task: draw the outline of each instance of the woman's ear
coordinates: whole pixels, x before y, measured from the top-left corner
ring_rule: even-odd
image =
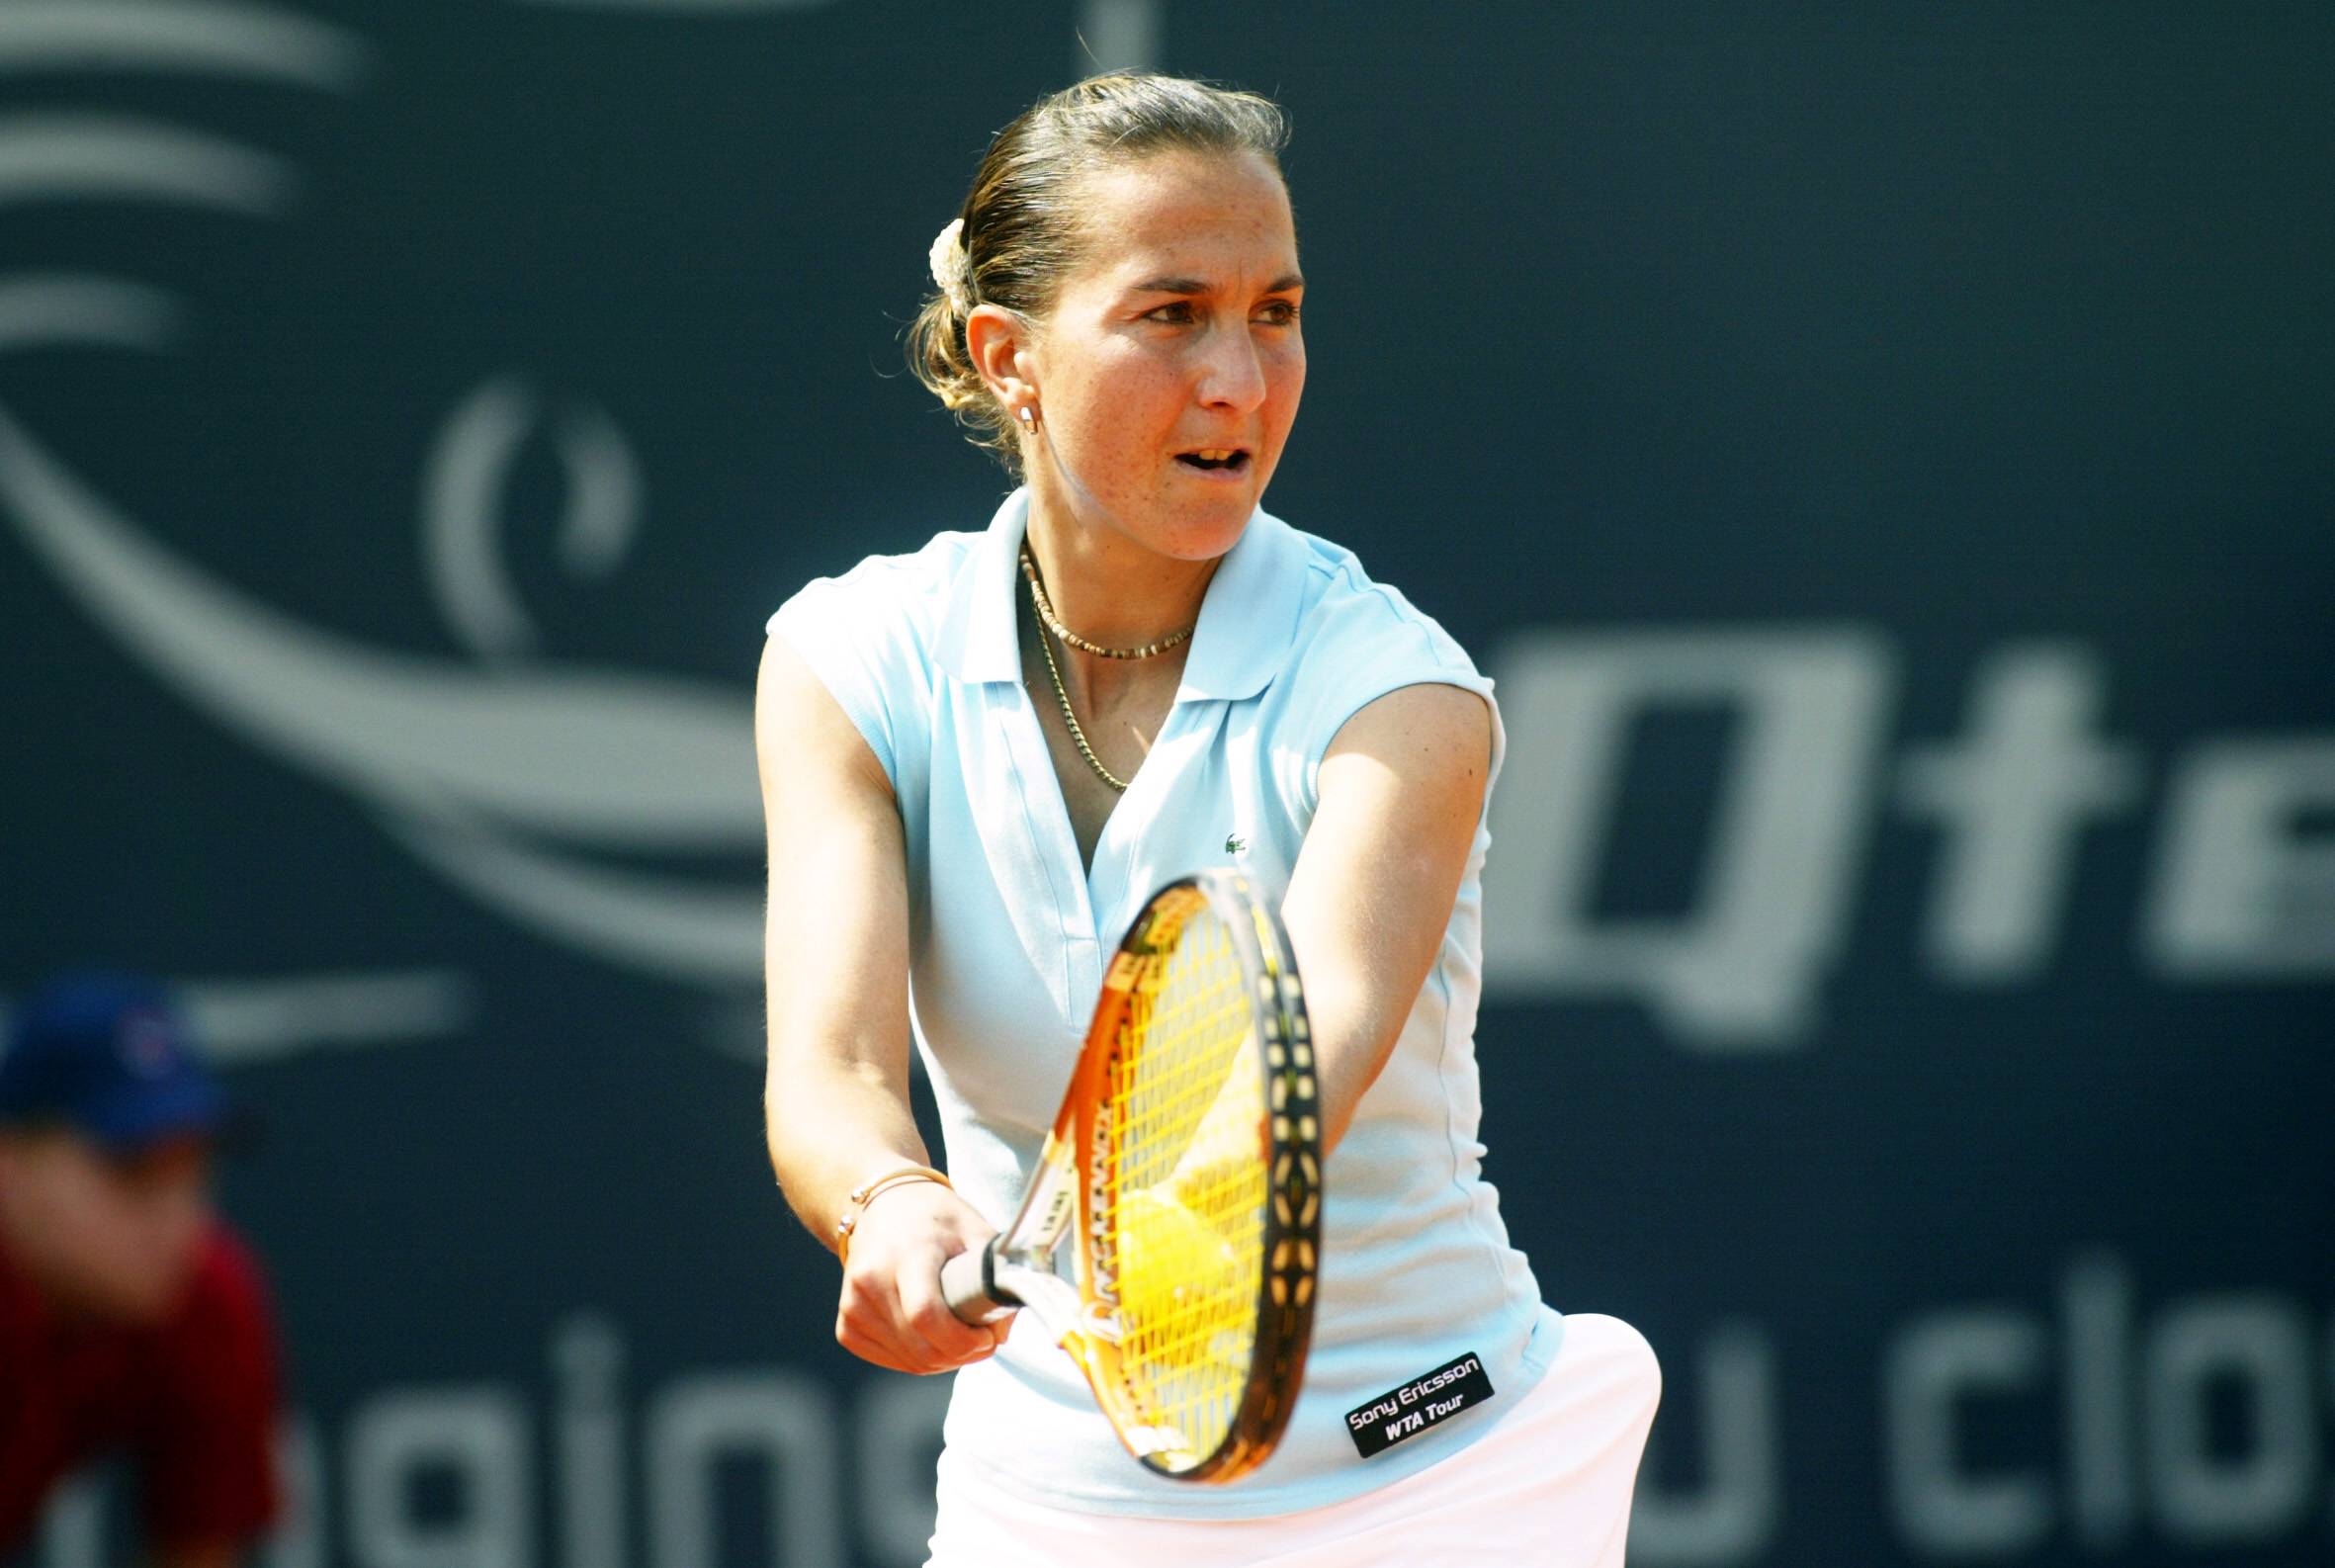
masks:
[[[1032,373],[1031,345],[1026,324],[1018,315],[993,305],[978,305],[966,320],[967,346],[972,365],[997,400],[1008,409],[1034,402],[1038,391]]]

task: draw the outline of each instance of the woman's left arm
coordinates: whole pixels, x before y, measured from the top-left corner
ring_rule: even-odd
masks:
[[[1293,871],[1282,913],[1305,991],[1317,1057],[1325,1152],[1334,1150],[1389,1057],[1437,954],[1449,921],[1483,806],[1491,757],[1492,719],[1485,700],[1459,686],[1425,682],[1394,689],[1358,710],[1336,734],[1319,768],[1317,809]]]

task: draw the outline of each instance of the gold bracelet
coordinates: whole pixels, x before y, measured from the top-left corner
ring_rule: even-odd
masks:
[[[851,1192],[847,1197],[845,1210],[836,1220],[834,1232],[838,1262],[846,1262],[850,1238],[870,1201],[882,1191],[896,1185],[919,1181],[932,1181],[954,1190],[944,1172],[924,1166],[908,1166],[877,1177]]]

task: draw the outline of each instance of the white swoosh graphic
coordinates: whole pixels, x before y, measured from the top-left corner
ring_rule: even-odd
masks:
[[[160,199],[264,216],[284,207],[297,180],[289,163],[200,132],[125,117],[47,114],[16,116],[0,124],[0,205],[58,199]]]
[[[162,550],[0,408],[0,510],[95,619],[166,683],[251,740],[366,800],[400,841],[459,885],[539,929],[596,954],[727,990],[758,973],[760,895],[711,877],[695,882],[593,864],[521,835],[631,849],[748,851],[760,845],[747,703],[739,695],[676,681],[607,672],[485,669],[366,649],[296,622]],[[363,74],[370,51],[342,32],[259,6],[145,0],[0,0],[0,76],[52,68],[213,73],[341,90]],[[265,216],[286,208],[297,186],[290,161],[199,131],[124,116],[45,111],[0,119],[0,207],[55,200],[158,200]],[[475,647],[516,653],[533,631],[491,559],[492,503],[539,402],[517,384],[501,384],[453,429],[428,488],[439,575],[465,583],[452,619]],[[468,1003],[434,975],[233,993],[216,999],[258,1056],[333,1039],[451,1028]],[[0,279],[0,355],[65,345],[157,351],[175,340],[182,318],[166,293],[95,273],[27,273]],[[640,477],[629,447],[600,410],[582,405],[552,430],[571,482],[560,546],[571,570],[604,572],[622,556],[639,511]],[[654,10],[784,9],[821,0],[648,7]]]
[[[121,642],[139,653],[156,673],[244,733],[367,798],[409,809],[458,811],[581,841],[637,847],[751,848],[761,834],[747,702],[738,697],[652,676],[550,672],[483,673],[411,656],[374,653],[298,625],[280,613],[214,582],[152,546],[52,458],[11,416],[0,410],[0,492],[24,537]]]
[[[536,852],[511,839],[468,830],[446,820],[405,817],[388,824],[403,844],[447,878],[536,928],[584,949],[667,977],[723,986],[752,982],[762,974],[762,896],[594,865]]]
[[[184,981],[173,988],[185,1002],[190,1028],[212,1061],[232,1066],[278,1059],[325,1047],[379,1044],[456,1034],[469,1025],[476,1011],[471,983],[455,970],[341,972],[249,979]]]
[[[178,979],[165,982],[186,1012],[188,1023],[206,1058],[223,1068],[276,1060],[323,1047],[370,1045],[456,1034],[469,1025],[476,1010],[471,981],[447,968],[370,971],[345,971],[225,979]],[[6,1026],[15,1003],[0,995],[0,1029]]]
[[[156,351],[166,347],[177,332],[178,313],[169,297],[156,289],[86,274],[56,275],[21,274],[0,281],[0,355],[31,349],[61,346],[105,347]]]
[[[176,0],[13,0],[0,8],[0,70],[69,69],[146,70],[236,75],[328,89],[349,89],[362,76],[368,51],[348,36],[323,24],[264,7]]]

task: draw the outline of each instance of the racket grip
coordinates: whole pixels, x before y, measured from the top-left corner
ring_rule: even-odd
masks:
[[[962,1321],[978,1325],[994,1323],[1008,1315],[1021,1304],[1020,1299],[995,1280],[995,1243],[994,1238],[979,1248],[961,1253],[945,1261],[939,1276],[943,1300]]]

